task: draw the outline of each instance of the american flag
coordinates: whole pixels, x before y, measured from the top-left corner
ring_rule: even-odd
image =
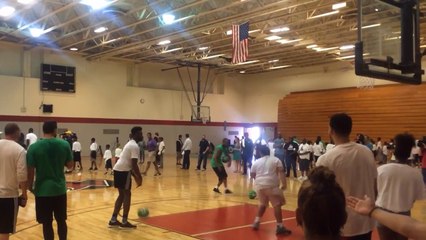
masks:
[[[233,52],[232,63],[235,64],[247,61],[248,55],[248,49],[249,27],[249,23],[247,22],[240,25],[232,25],[232,38]]]

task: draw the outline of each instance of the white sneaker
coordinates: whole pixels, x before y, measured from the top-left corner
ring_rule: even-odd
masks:
[[[305,178],[304,176],[302,180],[307,180],[308,178],[306,175]]]
[[[304,177],[303,176],[299,176],[297,179],[300,181],[302,181]]]

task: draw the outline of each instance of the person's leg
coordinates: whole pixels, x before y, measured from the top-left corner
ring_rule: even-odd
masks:
[[[1,215],[0,220],[0,240],[8,240],[10,234],[15,232],[16,230],[16,221],[19,207],[18,202],[18,198],[0,198],[0,211]]]
[[[244,156],[243,154],[242,160],[243,158],[242,174],[245,175],[247,174],[247,156]]]
[[[422,168],[422,172],[424,184],[426,185],[426,168]]]
[[[50,202],[48,197],[36,197],[36,218],[39,223],[42,224],[43,230],[43,236],[45,240],[53,240],[54,238],[53,226],[52,225],[53,220],[52,215],[53,217],[53,207],[51,202]]]
[[[53,240],[54,238],[54,233],[52,224],[53,220],[51,221],[47,221],[42,223],[43,233],[44,240]]]
[[[161,175],[161,173],[159,169],[158,164],[154,164],[154,169],[155,167],[156,173],[155,172],[154,176]]]
[[[151,163],[150,159],[148,159],[147,164],[145,170],[141,173],[144,175],[146,175],[150,167]]]
[[[121,206],[123,205],[124,195],[124,190],[122,189],[118,189],[119,193],[119,194],[115,202],[113,213],[111,218],[111,222],[117,222],[117,217],[119,213],[120,209],[121,211]]]
[[[266,194],[265,193],[266,190],[265,189],[261,189],[257,191],[257,195],[259,200],[259,204],[258,211],[253,223],[252,227],[254,230],[258,230],[260,225],[260,220],[264,214],[268,205],[269,205],[269,200]]]
[[[203,154],[200,152],[198,155],[198,160],[196,170],[200,170],[202,161],[203,159]]]
[[[203,154],[203,164],[202,167],[203,165],[203,170],[206,170],[207,162],[208,154],[206,153],[207,154]]]
[[[296,162],[296,159],[292,159],[291,162],[291,167],[293,171],[294,178],[297,178]]]
[[[55,219],[57,223],[57,228],[59,239],[60,240],[66,240],[67,238],[67,222],[66,224],[67,214],[66,210],[67,208],[67,198],[65,193],[64,195],[52,197],[51,199],[52,201],[52,206],[54,206],[54,211],[53,211]]]
[[[291,165],[291,160],[290,158],[286,158],[285,161],[286,177],[290,177],[291,168],[292,164]]]
[[[128,215],[130,210],[131,200],[131,190],[129,189],[125,189],[127,190],[123,190],[123,218],[122,222],[123,224],[127,223],[128,219]]]

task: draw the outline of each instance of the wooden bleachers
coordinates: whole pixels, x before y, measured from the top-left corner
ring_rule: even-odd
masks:
[[[353,123],[352,140],[356,133],[363,133],[373,138],[382,137],[382,142],[387,141],[398,133],[405,132],[410,132],[418,139],[426,134],[426,84],[418,85],[405,85],[398,84],[394,85],[375,86],[375,88],[367,90],[363,89],[351,88],[302,92],[294,92],[286,96],[278,102],[278,131],[282,133],[284,137],[293,136],[297,136],[298,139],[306,138],[314,141],[318,135],[323,137],[323,141],[329,141],[328,133],[328,126],[329,116],[338,112],[346,112],[352,117]]]

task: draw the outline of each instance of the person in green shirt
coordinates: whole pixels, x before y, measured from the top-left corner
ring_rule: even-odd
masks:
[[[44,239],[49,240],[54,239],[54,234],[52,224],[54,214],[57,224],[59,239],[67,239],[67,226],[66,222],[67,216],[67,207],[66,184],[64,172],[64,166],[71,170],[73,166],[72,154],[69,143],[64,140],[57,138],[57,122],[53,121],[48,121],[43,123],[43,131],[44,135],[43,139],[39,140],[28,149],[27,155],[28,177],[28,186],[35,195],[36,211],[36,220],[43,225],[43,231]],[[36,176],[34,187],[33,188],[34,172]]]
[[[229,194],[233,192],[227,188],[227,174],[224,166],[224,162],[229,165],[231,163],[230,160],[231,159],[229,153],[228,148],[230,144],[230,140],[226,138],[222,139],[222,144],[217,145],[214,151],[214,152],[213,156],[210,161],[212,167],[218,178],[218,182],[217,186],[213,188],[213,191],[217,193],[222,193],[218,190],[222,183],[223,183],[225,187],[225,194]]]

